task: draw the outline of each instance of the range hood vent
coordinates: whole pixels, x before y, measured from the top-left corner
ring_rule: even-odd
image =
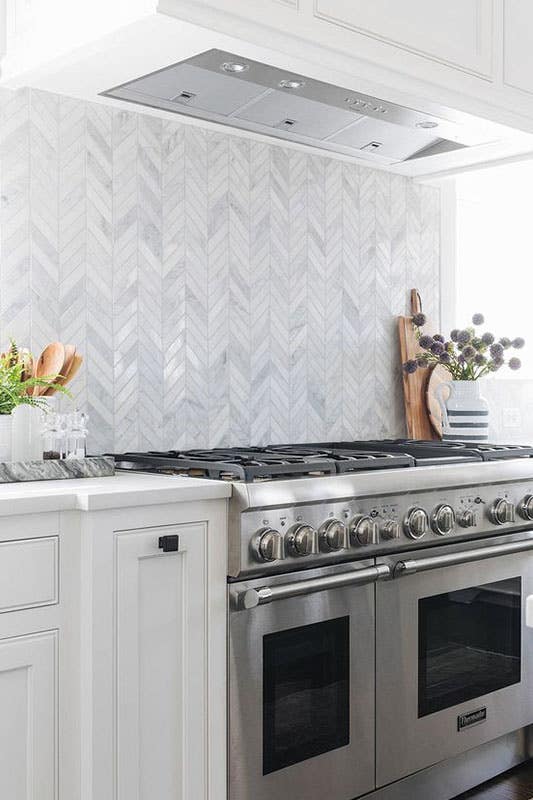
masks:
[[[406,107],[293,73],[217,49],[212,49],[185,60],[103,92],[106,96],[218,123],[384,164],[391,164],[486,143],[497,140],[496,126],[466,114],[431,106],[431,113]]]

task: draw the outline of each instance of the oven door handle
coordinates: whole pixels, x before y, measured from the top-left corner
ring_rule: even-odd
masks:
[[[238,604],[241,608],[250,609],[279,600],[287,599],[333,589],[349,586],[357,586],[372,583],[393,577],[389,566],[382,564],[376,566],[322,578],[309,579],[283,585],[244,590],[238,594]]]
[[[467,551],[463,551],[420,559],[398,561],[394,568],[394,577],[400,577],[444,567],[465,564],[496,557],[533,550],[533,538],[523,541],[479,548]]]

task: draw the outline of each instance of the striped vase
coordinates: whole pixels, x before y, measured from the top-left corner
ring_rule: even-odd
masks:
[[[487,401],[480,394],[479,381],[445,381],[437,388],[437,396],[442,412],[442,439],[476,443],[488,441],[489,417],[489,409]],[[450,392],[447,398],[445,392]]]

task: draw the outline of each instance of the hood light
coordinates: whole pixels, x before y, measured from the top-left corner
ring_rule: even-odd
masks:
[[[221,65],[223,70],[229,73],[242,73],[249,70],[249,65],[241,63],[233,62],[226,62]]]
[[[305,85],[305,81],[301,80],[291,79],[285,79],[280,81],[278,85],[281,88],[285,88],[289,89],[294,90],[301,88]]]
[[[433,121],[427,120],[416,123],[416,127],[423,129],[432,129],[438,127],[438,123]]]

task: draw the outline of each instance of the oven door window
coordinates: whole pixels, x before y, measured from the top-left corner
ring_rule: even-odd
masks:
[[[521,678],[521,579],[517,577],[511,579],[442,594],[419,600],[419,651],[418,716],[422,717],[476,698],[519,682]]]
[[[263,774],[268,774],[318,755],[349,744],[349,644],[349,616],[266,635],[263,640]]]

